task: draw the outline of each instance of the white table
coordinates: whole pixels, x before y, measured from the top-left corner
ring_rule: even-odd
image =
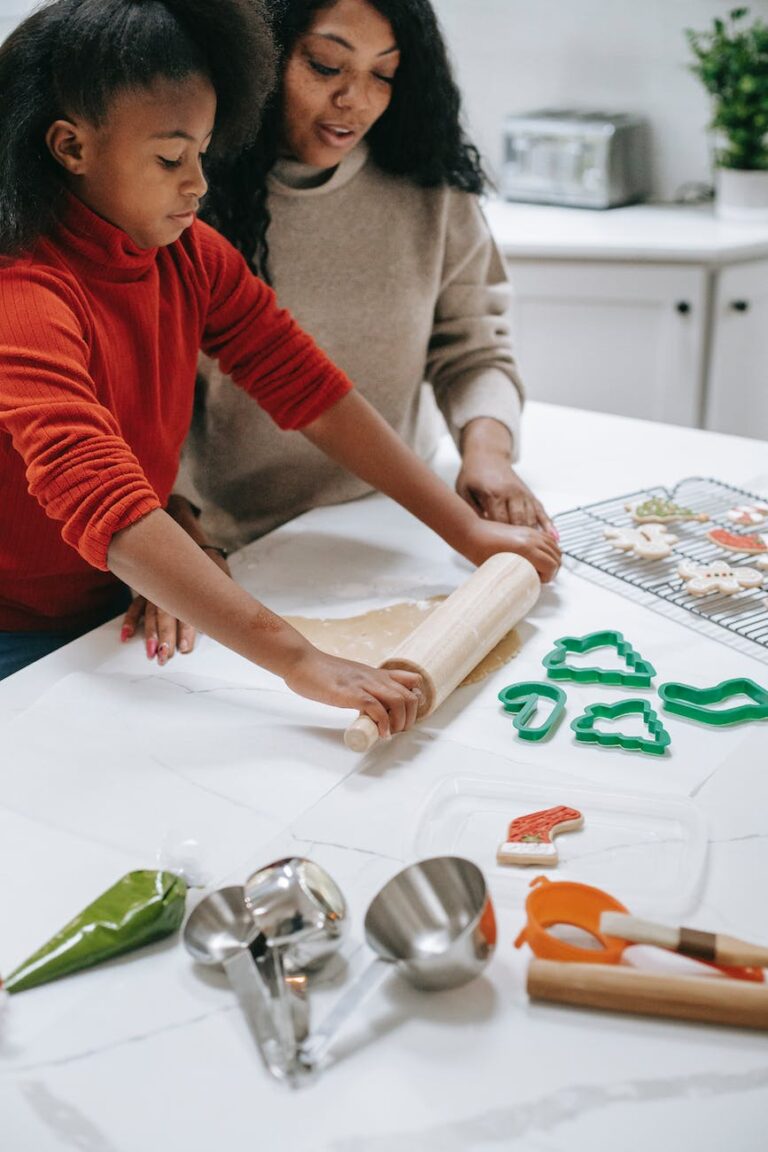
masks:
[[[766,725],[709,731],[669,716],[672,750],[664,759],[576,745],[566,723],[546,745],[519,742],[495,697],[507,682],[541,677],[541,658],[561,634],[618,627],[658,667],[659,678],[708,684],[736,674],[767,681],[768,667],[563,570],[521,627],[522,651],[511,666],[454,697],[425,725],[358,760],[340,741],[347,716],[291,695],[278,681],[211,642],[160,670],[145,661],[139,642],[119,649],[115,625],[106,626],[0,685],[2,752],[0,808],[0,963],[6,972],[125,871],[191,856],[210,887],[241,882],[255,868],[287,853],[307,854],[328,868],[348,898],[353,919],[344,953],[352,975],[369,959],[360,928],[367,904],[382,884],[406,863],[435,852],[463,850],[484,866],[496,905],[500,943],[485,976],[454,992],[421,995],[393,975],[336,1045],[334,1065],[298,1094],[267,1078],[222,974],[196,970],[177,939],[10,1000],[0,1018],[0,1146],[4,1152],[206,1150],[255,1144],[279,1152],[469,1152],[513,1148],[533,1152],[582,1149],[765,1149],[768,1108],[768,1045],[759,1033],[529,1004],[523,989],[528,950],[515,951],[529,875],[502,875],[493,857],[510,816],[554,803],[575,803],[587,816],[583,832],[561,837],[559,875],[603,886],[638,913],[768,941],[768,786]],[[235,575],[278,611],[346,614],[398,599],[450,591],[468,572],[446,547],[386,500],[375,497],[303,516],[235,557]],[[552,511],[692,475],[708,475],[768,493],[768,452],[764,443],[531,404],[526,416],[524,473]],[[616,698],[616,690],[569,685],[569,720],[581,703]],[[337,971],[313,996],[315,1021],[331,1006],[343,984]],[[477,798],[481,791],[498,797],[498,817],[491,819]],[[438,466],[448,476],[456,462],[446,446]]]

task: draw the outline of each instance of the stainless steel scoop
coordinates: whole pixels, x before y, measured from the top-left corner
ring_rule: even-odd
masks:
[[[308,1030],[308,1007],[304,988],[295,990],[296,1018],[290,1036],[277,1020],[267,983],[260,974],[250,948],[261,932],[245,902],[242,887],[234,886],[218,890],[203,899],[191,913],[184,926],[183,937],[186,948],[195,960],[203,965],[222,965],[250,1025],[266,1067],[279,1080],[290,1076],[295,1067],[296,1043]],[[281,970],[266,974],[266,979],[275,985],[287,1002],[288,992]]]
[[[395,965],[414,987],[425,990],[441,990],[459,986],[471,980],[485,968],[495,948],[496,928],[493,907],[482,872],[473,862],[462,858],[446,856],[429,859],[407,867],[388,882],[370,904],[365,919],[365,939],[378,956],[342,996],[316,1032],[300,1048],[300,1060],[310,1070],[318,1066],[340,1029]]]
[[[253,919],[265,937],[267,947],[279,950],[282,954],[286,970],[290,972],[310,971],[320,966],[340,946],[347,927],[347,906],[341,891],[327,872],[313,861],[300,857],[289,857],[274,862],[253,873],[244,884],[244,898]]]

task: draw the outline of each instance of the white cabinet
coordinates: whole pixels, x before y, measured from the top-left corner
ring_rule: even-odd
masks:
[[[704,424],[708,429],[768,439],[768,259],[722,269],[717,276],[712,313],[712,346]]]
[[[617,262],[546,261],[508,260],[513,290],[513,328],[516,352],[530,398],[645,419],[695,426],[701,424],[704,393],[704,364],[708,276],[704,268],[673,265],[646,266]]]
[[[508,264],[514,292],[514,336],[522,373],[532,398],[584,408],[768,439],[768,224],[743,224],[719,220],[711,208],[646,204],[600,212],[492,200],[484,204],[490,228]]]

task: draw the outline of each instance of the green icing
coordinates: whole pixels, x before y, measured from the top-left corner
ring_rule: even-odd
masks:
[[[187,887],[184,881],[171,872],[143,870],[128,873],[89,905],[45,944],[15,969],[4,982],[8,992],[16,992],[26,990],[86,968],[153,942],[176,931],[183,920]]]

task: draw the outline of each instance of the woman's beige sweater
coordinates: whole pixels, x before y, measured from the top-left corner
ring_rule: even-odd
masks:
[[[433,450],[440,423],[421,384],[428,382],[449,429],[457,440],[463,427],[476,416],[491,416],[508,426],[517,453],[522,390],[512,353],[508,317],[509,289],[502,261],[474,196],[448,188],[426,189],[379,171],[361,144],[343,161],[326,182],[311,187],[313,171],[289,161],[280,161],[270,176],[269,264],[277,297],[410,445],[426,457]],[[230,547],[239,546],[313,506],[347,501],[368,491],[366,485],[334,464],[299,433],[283,432],[209,361],[203,367],[207,381],[187,445],[185,470],[195,485],[179,484],[203,509],[203,525],[212,538]]]

